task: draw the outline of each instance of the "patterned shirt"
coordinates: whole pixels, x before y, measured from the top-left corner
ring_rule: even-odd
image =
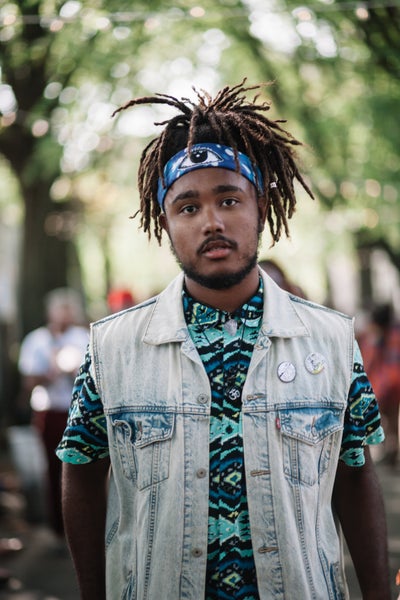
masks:
[[[210,429],[210,482],[206,600],[227,599],[254,600],[258,597],[256,575],[252,550],[243,462],[242,417],[240,406],[241,393],[260,326],[263,312],[263,290],[261,281],[259,291],[241,308],[232,315],[198,303],[183,291],[183,304],[186,323],[209,377],[212,394]],[[108,456],[108,444],[102,404],[90,372],[90,358],[89,354],[76,379],[67,429],[56,453],[62,461],[78,464]],[[361,355],[357,343],[355,347],[353,376],[346,410],[341,452],[341,459],[351,466],[361,466],[364,462],[363,445],[379,443],[383,438],[378,407],[373,391],[363,368]]]
[[[208,550],[205,600],[220,599],[225,600],[258,598],[257,581],[251,541],[244,466],[242,430],[241,394],[253,350],[258,334],[263,312],[263,294],[260,290],[251,300],[232,315],[203,305],[195,301],[184,292],[183,299],[185,318],[192,338],[203,362],[210,382],[212,393],[210,428],[210,448]]]

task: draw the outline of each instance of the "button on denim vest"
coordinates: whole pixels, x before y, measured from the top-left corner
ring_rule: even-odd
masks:
[[[103,402],[107,423],[111,463],[111,472],[106,529],[107,568],[107,600],[203,600],[207,559],[209,439],[211,388],[201,360],[187,330],[183,315],[181,295],[183,279],[181,274],[157,297],[117,315],[112,315],[92,325],[91,348],[95,379]],[[331,507],[332,492],[340,450],[344,416],[353,367],[353,320],[332,310],[288,295],[260,270],[264,283],[264,316],[242,394],[243,438],[250,524],[260,600],[341,600],[348,597],[343,568],[340,530]],[[319,357],[319,366],[310,369],[311,358]]]

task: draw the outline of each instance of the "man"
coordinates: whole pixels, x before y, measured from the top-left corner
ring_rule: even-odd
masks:
[[[88,343],[88,329],[84,324],[85,320],[83,308],[78,293],[68,288],[57,288],[48,293],[45,298],[46,323],[28,334],[22,342],[19,359],[19,369],[22,376],[23,398],[29,398],[32,411],[32,422],[37,429],[41,438],[47,461],[49,522],[55,534],[64,542],[63,520],[61,510],[61,465],[55,454],[55,450],[67,423],[68,411],[71,401],[71,388]]]
[[[64,464],[64,509],[66,528],[84,600],[131,598],[144,599],[337,599],[346,597],[338,519],[345,532],[365,599],[389,599],[385,523],[381,496],[366,444],[382,440],[378,408],[363,369],[350,318],[292,296],[275,285],[257,266],[258,240],[267,220],[273,241],[278,240],[295,208],[294,178],[309,191],[296,166],[293,149],[298,142],[264,114],[269,104],[247,101],[243,84],[222,90],[214,99],[198,92],[198,104],[164,95],[133,100],[127,106],[148,103],[167,103],[179,111],[143,152],[139,169],[141,225],[159,241],[164,230],[183,272],[158,297],[92,325],[90,352],[76,383],[68,426],[57,452]]]

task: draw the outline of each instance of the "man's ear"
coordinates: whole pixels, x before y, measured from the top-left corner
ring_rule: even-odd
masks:
[[[266,201],[264,197],[259,196],[257,199],[258,210],[259,214],[259,233],[262,233],[264,229],[266,218],[267,212],[267,208]]]
[[[169,232],[168,221],[165,213],[164,212],[159,215],[159,222],[163,230],[169,235]]]

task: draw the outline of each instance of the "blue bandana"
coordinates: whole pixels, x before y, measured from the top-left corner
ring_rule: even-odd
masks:
[[[235,161],[235,151],[230,147],[219,144],[211,143],[200,143],[192,146],[189,154],[187,148],[182,150],[173,156],[164,166],[164,174],[165,186],[159,178],[157,198],[161,207],[163,207],[165,197],[168,190],[176,180],[191,171],[202,168],[216,167],[238,172],[251,182],[257,189],[259,193],[262,193],[263,187],[263,182],[261,173],[259,168],[253,164],[248,156],[238,151],[237,155],[239,166],[239,170]]]

